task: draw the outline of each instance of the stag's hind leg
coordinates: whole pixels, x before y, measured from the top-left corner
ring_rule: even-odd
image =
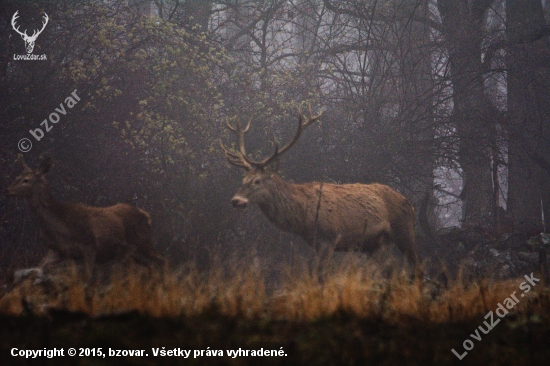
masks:
[[[393,254],[394,252],[390,233],[386,230],[380,230],[375,235],[362,242],[361,251],[366,254],[368,262],[372,267],[373,273],[384,278],[391,278],[396,270],[396,262]]]
[[[397,225],[393,230],[393,235],[392,240],[394,243],[403,254],[413,268],[415,277],[421,277],[423,276],[419,261],[417,254],[415,238],[414,233],[414,228],[412,223],[407,223],[409,224]]]

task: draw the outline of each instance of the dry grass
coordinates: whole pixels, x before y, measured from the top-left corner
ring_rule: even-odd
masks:
[[[404,273],[395,273],[385,278],[371,268],[353,265],[341,267],[327,275],[322,282],[307,274],[288,276],[272,292],[266,289],[266,279],[261,270],[259,264],[255,263],[243,269],[229,271],[218,269],[202,274],[195,270],[165,271],[161,273],[149,273],[137,270],[112,275],[112,280],[105,284],[86,287],[73,269],[39,283],[35,278],[28,278],[0,295],[0,314],[18,315],[30,312],[37,314],[46,314],[49,309],[59,309],[99,316],[134,311],[155,317],[171,317],[192,316],[210,312],[225,316],[251,319],[311,321],[343,313],[357,317],[375,319],[397,324],[413,320],[436,323],[468,321],[474,319],[480,320],[488,311],[493,310],[514,292],[520,294],[519,286],[523,278],[498,282],[484,281],[469,284],[459,280],[444,290],[435,284],[417,280],[412,282]],[[550,299],[548,290],[540,283],[524,296],[511,312],[519,314],[537,314],[545,318]]]

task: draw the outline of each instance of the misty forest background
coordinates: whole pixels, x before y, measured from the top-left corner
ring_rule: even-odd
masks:
[[[273,227],[257,208],[237,212],[229,203],[242,178],[242,171],[226,163],[218,143],[220,137],[228,146],[236,140],[224,127],[225,118],[247,120],[253,116],[253,126],[247,137],[248,150],[258,157],[271,153],[273,136],[284,144],[296,130],[298,107],[324,111],[321,121],[308,128],[294,148],[281,159],[281,175],[294,182],[321,181],[334,183],[379,182],[392,186],[411,200],[417,212],[417,231],[421,260],[434,253],[432,246],[441,229],[456,226],[490,238],[516,232],[533,236],[550,228],[550,2],[537,0],[353,0],[287,0],[253,1],[175,0],[81,1],[56,0],[50,1],[2,1],[0,7],[0,187],[6,187],[20,172],[17,143],[23,136],[32,139],[33,149],[24,155],[28,165],[35,168],[42,157],[52,156],[56,163],[48,178],[58,200],[101,206],[124,202],[146,209],[152,216],[156,248],[174,263],[194,262],[203,266],[225,259],[232,265],[259,257],[278,269],[314,252],[302,241]],[[0,202],[0,272],[35,264],[46,249],[40,245],[38,226],[23,201],[1,197]],[[33,54],[47,54],[47,61],[14,61],[13,54],[25,54],[23,40],[11,28],[11,18],[18,9],[21,29],[39,29],[44,11],[50,22],[38,38]],[[29,135],[76,88],[81,99],[39,142]],[[454,252],[458,244],[451,243],[445,251]]]

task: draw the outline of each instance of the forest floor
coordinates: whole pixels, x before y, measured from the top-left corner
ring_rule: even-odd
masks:
[[[237,269],[216,268],[201,272],[192,268],[154,272],[137,269],[100,275],[91,286],[84,285],[77,268],[71,267],[46,276],[31,275],[17,283],[5,284],[0,291],[0,365],[60,364],[81,365],[186,365],[190,364],[233,365],[279,364],[338,365],[444,365],[449,364],[518,365],[547,365],[550,360],[550,290],[536,272],[503,280],[464,280],[460,275],[446,284],[432,280],[413,280],[401,269],[376,263],[342,262],[327,273],[321,282],[307,271],[279,270],[280,277],[274,282],[257,259]],[[52,358],[37,353],[55,349],[59,352]],[[130,355],[140,349],[142,356]]]

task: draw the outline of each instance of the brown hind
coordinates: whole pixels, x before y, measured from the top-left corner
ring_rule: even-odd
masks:
[[[83,263],[86,282],[91,279],[95,263],[113,260],[119,260],[123,261],[130,258],[148,265],[154,263],[160,264],[165,261],[153,248],[151,233],[151,222],[149,214],[143,210],[126,204],[121,203],[104,208],[87,206],[82,204],[60,203],[53,198],[45,175],[51,168],[52,160],[48,158],[43,160],[39,168],[33,171],[22,162],[24,171],[5,191],[6,196],[24,198],[39,222],[41,239],[48,248],[48,252],[39,263],[39,268],[43,268],[65,260],[71,260]]]

